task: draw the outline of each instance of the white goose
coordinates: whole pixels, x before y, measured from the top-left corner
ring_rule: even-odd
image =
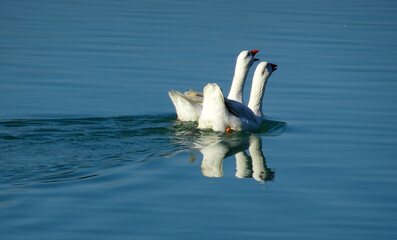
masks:
[[[179,120],[184,121],[198,121],[201,113],[203,101],[203,94],[190,89],[190,91],[183,94],[177,91],[172,90],[169,92],[169,96],[175,107]],[[248,72],[254,61],[260,60],[253,57],[260,51],[258,50],[246,50],[241,52],[238,56],[236,61],[235,72],[232,83],[228,98],[235,101],[242,103],[243,95],[243,90],[246,79]]]
[[[262,104],[263,97],[267,81],[271,74],[277,69],[277,65],[265,62],[261,62],[257,67],[254,74],[249,102],[248,106],[236,101],[225,98],[224,97],[220,88],[217,84],[213,83],[207,84],[204,89],[204,98],[202,111],[199,120],[199,124],[198,128],[203,129],[212,129],[215,131],[229,131],[233,130],[242,131],[256,131],[259,129],[263,119]]]

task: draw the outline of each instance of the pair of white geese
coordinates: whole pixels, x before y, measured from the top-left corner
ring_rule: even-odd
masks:
[[[254,73],[249,102],[247,106],[243,104],[243,90],[248,72],[253,63],[259,59],[254,58],[255,54],[260,50],[246,50],[241,52],[237,58],[234,75],[231,88],[227,99],[223,96],[221,88],[215,83],[210,83],[205,86],[202,94],[192,90],[183,94],[177,91],[171,90],[169,95],[175,107],[179,120],[184,121],[199,121],[198,129],[211,129],[215,131],[228,132],[233,131],[255,131],[259,130],[263,120],[262,103],[267,81],[271,74],[277,69],[277,65],[272,63],[264,62],[259,63]]]

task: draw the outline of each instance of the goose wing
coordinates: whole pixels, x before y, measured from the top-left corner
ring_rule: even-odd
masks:
[[[245,105],[239,102],[225,98],[225,106],[227,107],[228,111],[234,115],[239,118],[245,118],[249,121],[255,123],[257,123],[257,118],[253,111]]]

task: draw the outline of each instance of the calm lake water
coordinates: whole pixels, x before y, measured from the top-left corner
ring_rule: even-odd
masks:
[[[397,1],[349,1],[211,1],[17,1],[0,1],[0,239],[240,239],[255,238],[288,239],[397,239]],[[196,130],[197,123],[183,123],[176,121],[175,110],[166,92],[171,89],[184,91],[190,88],[201,90],[207,82],[216,82],[228,93],[237,54],[244,49],[259,49],[258,58],[278,64],[279,68],[270,78],[265,95],[263,109],[267,119],[259,134],[240,133],[224,134]],[[253,70],[248,77],[245,99],[248,100]]]

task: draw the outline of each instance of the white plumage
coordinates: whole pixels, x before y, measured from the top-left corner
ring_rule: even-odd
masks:
[[[249,103],[248,106],[236,101],[224,98],[224,97],[220,88],[217,84],[213,83],[207,84],[204,89],[204,97],[202,110],[199,119],[199,129],[211,129],[215,131],[226,131],[230,130],[245,131],[255,131],[259,129],[263,119],[262,106],[262,102],[267,80],[272,73],[277,69],[277,65],[265,62],[261,62],[257,67],[254,74]]]
[[[169,96],[175,107],[179,120],[184,121],[198,121],[201,112],[203,101],[203,94],[190,89],[190,91],[183,94],[177,91],[173,90],[169,91]],[[228,98],[236,101],[242,103],[244,86],[248,72],[254,61],[259,60],[254,58],[255,54],[260,50],[243,50],[238,56],[236,61],[235,72],[232,83]]]

